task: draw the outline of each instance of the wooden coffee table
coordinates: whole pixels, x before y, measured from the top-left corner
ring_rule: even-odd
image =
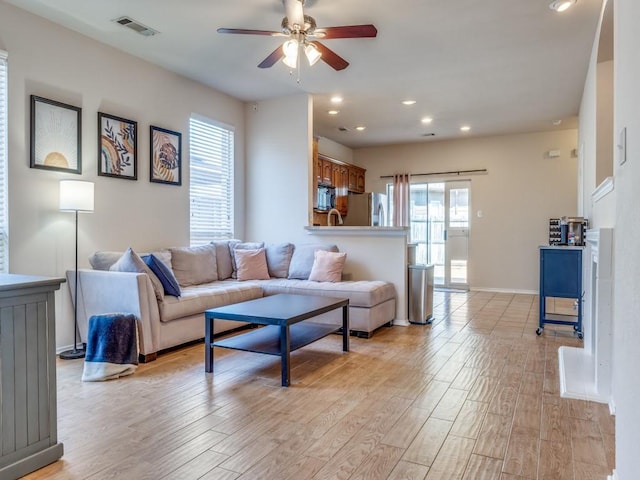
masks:
[[[343,351],[349,351],[349,334],[348,299],[303,295],[278,294],[257,299],[211,309],[205,311],[205,372],[213,372],[213,357],[214,347],[219,347],[280,356],[281,364],[282,386],[290,386],[290,353],[315,341],[337,331],[342,327]],[[220,319],[246,322],[265,326],[249,332],[220,340],[214,341],[214,319]],[[342,308],[342,326],[313,322],[303,321],[338,308]]]

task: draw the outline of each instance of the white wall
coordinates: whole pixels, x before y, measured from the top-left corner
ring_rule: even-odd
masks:
[[[246,123],[247,127],[246,146],[247,151],[245,240],[277,243],[285,241],[294,242],[306,239],[304,227],[310,224],[309,217],[311,211],[312,133],[312,101],[309,95],[301,94],[256,103],[246,107]]]
[[[67,269],[74,269],[74,215],[58,212],[58,187],[60,179],[81,179],[95,182],[95,213],[80,216],[79,267],[88,267],[87,257],[95,250],[122,250],[130,245],[141,251],[163,246],[186,245],[189,241],[189,172],[188,123],[191,112],[236,126],[236,207],[241,214],[244,209],[244,104],[233,98],[94,41],[4,3],[0,1],[0,48],[9,52],[9,176],[10,272],[62,277]],[[82,176],[29,168],[29,97],[33,94],[82,107]],[[138,181],[133,181],[97,176],[97,111],[124,117],[138,122]],[[183,183],[181,187],[149,183],[149,124],[182,132]],[[57,298],[57,347],[69,346],[73,341],[72,312],[67,290],[65,285]],[[243,236],[244,217],[240,215],[236,220],[236,236]]]
[[[366,168],[367,190],[384,191],[387,180],[379,176],[403,172],[424,173],[487,168],[488,174],[456,177],[413,177],[412,182],[452,180],[466,178],[471,179],[472,196],[471,201],[472,212],[469,249],[469,284],[472,289],[497,289],[538,292],[538,245],[548,244],[548,218],[577,213],[576,190],[577,160],[571,156],[571,150],[576,149],[577,133],[574,129],[561,131],[467,139],[356,149],[354,153],[354,162]],[[561,150],[561,158],[545,159],[545,151]],[[478,210],[482,210],[482,218],[477,217]]]
[[[318,137],[318,152],[328,157],[348,163],[353,163],[353,150],[350,148],[324,137]]]
[[[640,443],[640,411],[638,404],[640,397],[640,381],[637,371],[640,360],[640,322],[638,316],[640,305],[640,225],[638,219],[637,206],[640,201],[640,116],[637,109],[640,104],[640,60],[638,56],[640,4],[637,0],[616,0],[614,4],[615,9],[614,32],[614,141],[618,139],[618,135],[622,128],[627,128],[627,162],[618,166],[618,157],[614,158],[616,190],[615,252],[614,339],[614,386],[616,410],[616,471],[619,480],[629,480],[637,478],[638,464],[638,447]]]

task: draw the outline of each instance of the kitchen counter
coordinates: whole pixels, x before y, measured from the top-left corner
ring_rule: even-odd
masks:
[[[409,232],[409,227],[389,227],[367,226],[339,226],[308,226],[304,227],[308,235],[342,236],[407,236]]]

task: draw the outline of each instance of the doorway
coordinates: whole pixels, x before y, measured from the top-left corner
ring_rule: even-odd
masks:
[[[418,183],[412,183],[410,189],[410,228],[409,243],[416,244],[416,264],[434,264],[434,285],[446,288],[468,289],[468,249],[470,229],[470,195],[471,183],[468,179],[459,181]],[[393,216],[393,186],[388,184],[388,195],[390,216]]]

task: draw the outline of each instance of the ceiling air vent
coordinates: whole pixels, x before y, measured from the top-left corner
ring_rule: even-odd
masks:
[[[340,126],[339,128],[338,126],[338,130],[342,132],[346,132],[350,130],[349,129],[343,126]]]
[[[433,133],[425,133],[421,135],[424,137],[429,137],[434,136],[437,134]]]
[[[113,20],[113,21],[138,33],[144,36],[154,36],[159,32],[136,21],[129,17],[124,16]]]

